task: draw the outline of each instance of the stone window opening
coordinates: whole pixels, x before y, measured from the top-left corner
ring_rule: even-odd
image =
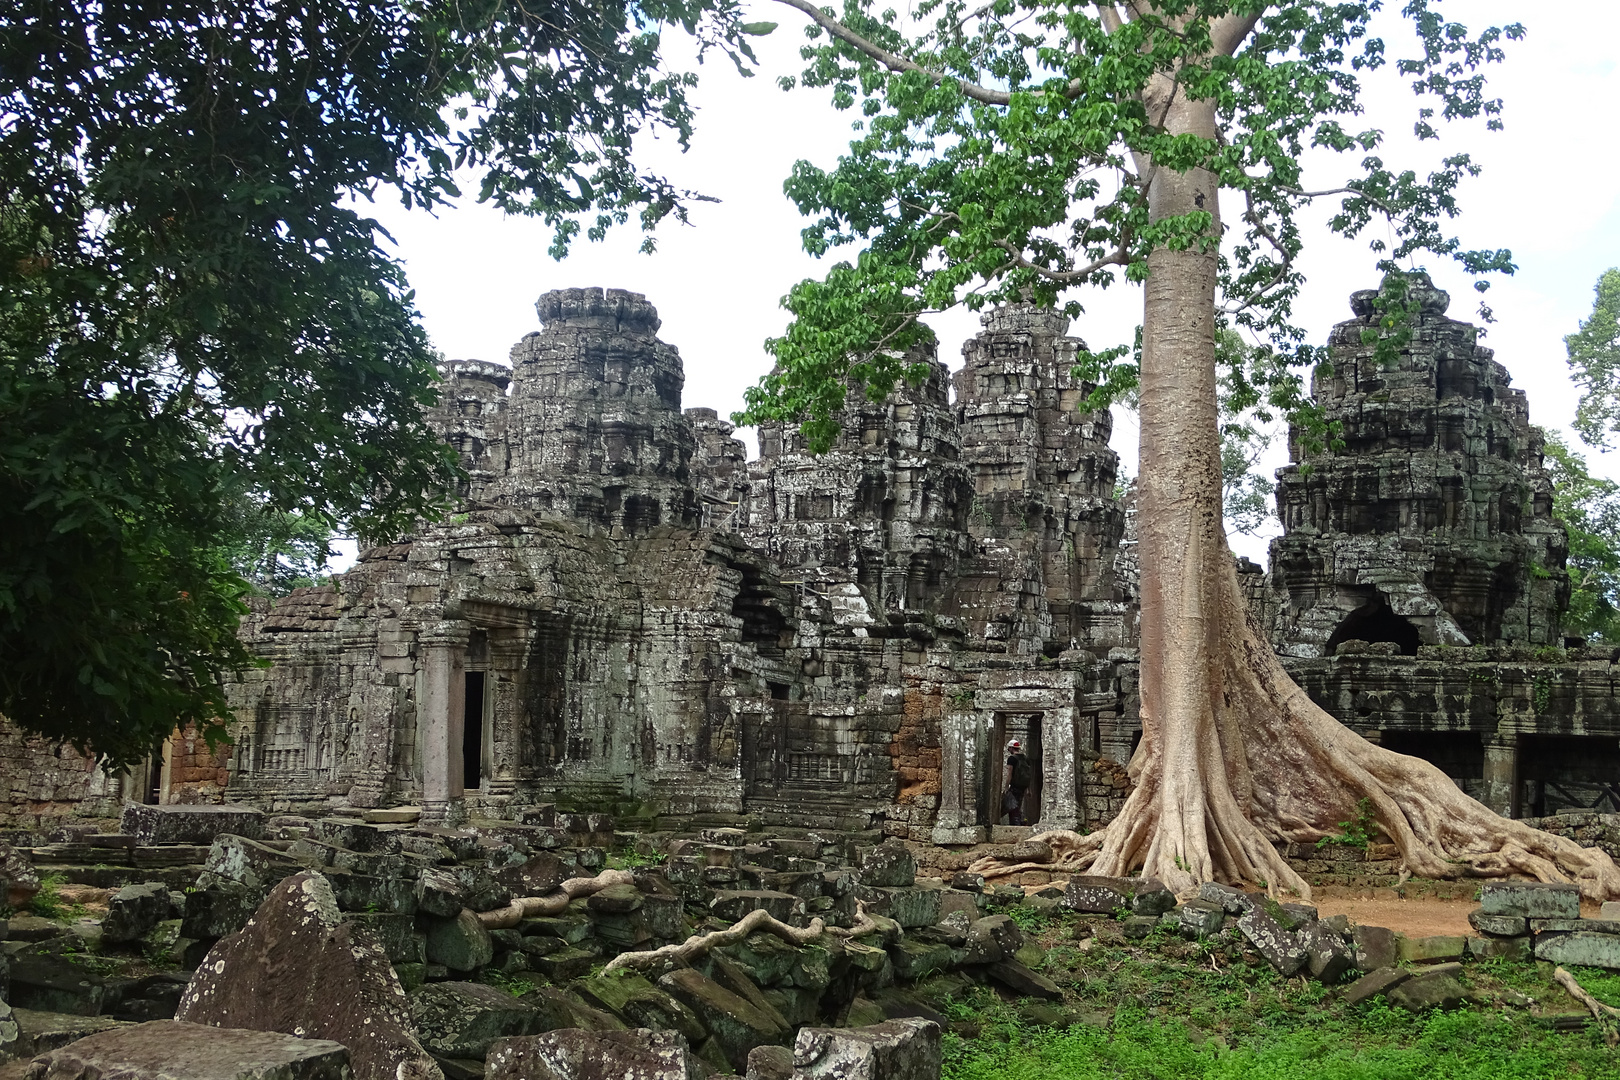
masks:
[[[1372,643],[1395,643],[1402,655],[1415,656],[1421,641],[1418,629],[1409,621],[1395,614],[1381,597],[1375,597],[1367,603],[1348,614],[1328,640],[1325,652],[1333,656],[1344,641],[1356,640]]]

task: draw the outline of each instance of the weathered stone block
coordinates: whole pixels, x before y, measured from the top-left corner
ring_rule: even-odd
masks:
[[[865,902],[869,913],[894,919],[903,929],[935,925],[940,918],[942,890],[920,887],[871,887],[863,886],[857,889],[857,898]]]
[[[255,1030],[228,1029],[164,1020],[92,1035],[35,1059],[25,1075],[32,1080],[221,1080],[351,1080],[349,1051],[338,1042]]]
[[[883,888],[908,888],[915,884],[917,864],[909,849],[899,843],[886,843],[875,848],[863,859],[857,873],[858,880],[864,885]]]
[[[1411,977],[1412,973],[1408,970],[1386,966],[1372,971],[1353,982],[1345,991],[1344,1000],[1346,1004],[1355,1005],[1372,998],[1385,995],[1389,990]]]
[[[1056,1001],[1062,999],[1062,989],[1048,978],[1035,972],[1016,960],[1005,959],[987,966],[985,971],[990,978],[1023,997],[1035,997]]]
[[[1358,925],[1351,928],[1351,940],[1354,948],[1357,968],[1369,972],[1396,965],[1400,960],[1399,935],[1389,928],[1367,925]]]
[[[488,931],[471,910],[464,909],[453,918],[432,918],[427,921],[426,934],[426,955],[429,963],[442,964],[451,971],[470,972],[491,962],[494,954],[494,946]]]
[[[1224,924],[1226,913],[1220,905],[1205,900],[1193,900],[1177,909],[1173,913],[1177,922],[1177,928],[1185,935],[1194,939],[1210,936],[1219,932]]]
[[[861,1028],[805,1028],[800,1030],[794,1045],[793,1076],[799,1080],[937,1080],[942,1070],[942,1034],[938,1023],[917,1018],[903,1018]]]
[[[415,896],[418,909],[432,915],[449,918],[455,917],[466,905],[467,893],[456,875],[438,866],[421,869],[415,888]]]
[[[1501,937],[1518,937],[1528,933],[1528,920],[1520,916],[1491,914],[1480,908],[1470,912],[1468,918],[1471,926],[1483,934]]]
[[[1425,963],[1455,961],[1462,959],[1467,952],[1466,938],[1462,936],[1446,935],[1433,935],[1422,937],[1401,937],[1399,945],[1400,960],[1416,963]]]
[[[890,946],[888,950],[896,977],[910,981],[916,981],[936,972],[946,970],[950,963],[952,952],[950,946],[937,942],[927,942],[909,937]]]
[[[1234,887],[1213,882],[1206,882],[1200,886],[1199,899],[1221,905],[1225,913],[1235,917],[1240,916],[1258,903],[1258,899],[1254,895]]]
[[[1168,912],[1176,907],[1176,898],[1163,884],[1155,879],[1143,879],[1136,882],[1130,906],[1133,913],[1140,915],[1156,915]]]
[[[1516,916],[1530,918],[1579,918],[1579,888],[1574,885],[1528,882],[1488,882],[1480,886],[1480,909],[1484,914]]]
[[[488,1054],[495,1040],[506,1037],[533,1034],[540,1030],[542,1014],[530,1003],[494,987],[471,982],[439,982],[425,984],[409,996],[410,1014],[422,1044],[436,1054],[450,1057],[480,1058]]]
[[[109,943],[124,943],[136,941],[142,938],[161,922],[171,917],[173,905],[169,888],[161,883],[148,883],[125,886],[111,897],[102,925],[102,941]]]
[[[734,1069],[744,1069],[749,1051],[759,1045],[784,1042],[791,1033],[779,1020],[693,969],[680,969],[664,975],[658,984],[690,1008],[722,1049],[726,1059]]]
[[[621,973],[612,976],[581,979],[572,987],[585,1001],[617,1016],[633,1028],[678,1032],[693,1046],[707,1037],[707,1032],[691,1009],[641,976]]]
[[[1580,965],[1620,970],[1620,936],[1606,933],[1576,932],[1538,935],[1535,940],[1534,954],[1537,959],[1564,965]]]
[[[364,926],[344,920],[323,875],[306,871],[279,884],[243,930],[217,942],[190,982],[176,1015],[182,1021],[332,1039],[348,1047],[355,1080],[394,1080],[412,1075],[430,1080],[438,1071],[414,1036],[404,993],[383,949]]]
[[[1404,980],[1388,990],[1386,995],[1391,1002],[1413,1012],[1421,1012],[1431,1008],[1455,1008],[1464,1001],[1466,992],[1456,977],[1461,970],[1460,964],[1442,964]]]
[[[802,901],[790,894],[765,891],[742,890],[716,891],[709,905],[711,913],[720,918],[735,922],[751,911],[762,908],[780,921],[789,922],[800,908]]]
[[[1478,960],[1498,958],[1520,961],[1532,959],[1532,939],[1528,936],[1514,938],[1496,937],[1469,937],[1468,942],[1468,953],[1471,958]]]
[[[1352,952],[1343,939],[1318,921],[1306,924],[1296,932],[1306,951],[1307,957],[1307,969],[1312,977],[1324,983],[1332,984],[1338,982],[1342,976],[1354,966],[1354,958]]]
[[[1091,876],[1077,876],[1070,879],[1063,904],[1074,910],[1085,913],[1112,914],[1118,911],[1130,911],[1135,889],[1126,879]]]
[[[181,844],[210,845],[223,833],[258,841],[263,837],[265,814],[251,807],[214,804],[183,804],[161,805],[126,803],[121,814],[120,832],[135,837],[138,845]]]
[[[1256,906],[1239,917],[1237,927],[1253,948],[1284,977],[1289,977],[1298,972],[1307,960],[1306,950],[1295,934],[1285,929],[1262,906]]]
[[[485,1080],[705,1080],[710,1072],[695,1056],[678,1033],[641,1030],[599,1032],[565,1028],[525,1037],[501,1039],[491,1047],[486,1064]]]

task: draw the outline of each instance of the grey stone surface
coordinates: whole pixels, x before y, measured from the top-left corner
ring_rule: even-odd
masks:
[[[1482,914],[1548,919],[1575,919],[1580,917],[1578,886],[1527,882],[1488,882],[1481,885],[1479,892],[1480,910]]]
[[[1185,935],[1195,938],[1207,937],[1217,933],[1222,929],[1226,916],[1224,908],[1220,905],[1209,901],[1194,900],[1176,909],[1174,913],[1178,927]]]
[[[868,886],[894,888],[908,888],[914,885],[917,872],[917,862],[906,846],[890,842],[872,849],[861,862],[857,875],[861,883]]]
[[[462,1058],[483,1058],[496,1040],[505,1037],[533,1034],[541,1030],[544,1015],[534,1005],[493,986],[468,982],[437,982],[424,985],[409,995],[409,1011],[414,1027],[423,1046],[437,1055]]]
[[[1307,960],[1307,951],[1295,933],[1286,929],[1261,906],[1256,906],[1239,917],[1237,924],[1238,930],[1254,949],[1284,977],[1292,976],[1304,966]]]
[[[1420,1012],[1433,1008],[1455,1008],[1463,1002],[1467,993],[1457,978],[1461,970],[1461,964],[1445,963],[1415,974],[1387,990],[1386,995],[1391,1002],[1413,1012]]]
[[[1540,934],[1535,937],[1534,954],[1536,959],[1567,965],[1581,965],[1620,970],[1620,936],[1606,933],[1574,932]]]
[[[1347,1004],[1354,1005],[1373,998],[1385,995],[1389,990],[1412,976],[1412,972],[1406,969],[1383,966],[1362,976],[1348,986],[1345,991],[1344,1000]]]
[[[1528,920],[1521,916],[1486,913],[1482,908],[1470,912],[1468,918],[1471,926],[1483,934],[1501,937],[1515,937],[1524,935],[1529,932]]]
[[[780,1016],[771,1014],[691,968],[667,973],[658,980],[658,985],[690,1008],[710,1034],[734,1070],[745,1069],[748,1054],[755,1046],[785,1042],[792,1033]]]
[[[339,1042],[253,1030],[228,1029],[171,1021],[154,1022],[93,1035],[34,1059],[25,1073],[27,1080],[265,1080],[350,1080],[349,1053]]]
[[[158,923],[170,918],[173,910],[170,892],[166,885],[148,882],[143,884],[125,886],[111,897],[102,925],[102,940],[108,943],[126,943],[136,941],[148,934]]]
[[[564,1029],[531,1036],[499,1040],[492,1048],[487,1059],[486,1080],[707,1080],[710,1071],[695,1057],[680,1034],[642,1030],[604,1032]]]
[[[308,870],[278,884],[242,931],[221,940],[211,949],[188,986],[175,1016],[185,1022],[285,1033],[311,1039],[331,1038],[348,1048],[355,1080],[443,1080],[441,1073],[414,1036],[405,993],[381,944],[362,926],[344,919],[325,877]]]
[[[1337,983],[1345,973],[1355,966],[1353,952],[1343,938],[1319,921],[1313,921],[1304,925],[1297,931],[1298,937],[1306,952],[1306,966],[1311,977],[1328,984]]]
[[[220,834],[229,834],[255,840],[263,837],[265,814],[251,806],[208,804],[176,804],[158,805],[129,803],[124,806],[120,826],[120,832],[133,836],[141,844],[211,844]]]
[[[1364,971],[1371,971],[1395,965],[1401,959],[1398,934],[1388,928],[1369,925],[1357,925],[1351,928],[1351,940],[1355,954],[1357,967]]]
[[[464,909],[451,918],[433,918],[428,920],[426,934],[426,956],[429,963],[442,964],[455,972],[470,972],[491,962],[494,955],[494,945],[488,931],[470,909]]]
[[[942,1070],[942,1034],[938,1023],[917,1018],[891,1020],[867,1027],[847,1028],[804,1028],[798,1033],[793,1050],[794,1078],[802,1080],[937,1080]]]

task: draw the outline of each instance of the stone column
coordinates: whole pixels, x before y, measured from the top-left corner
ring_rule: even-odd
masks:
[[[427,824],[452,824],[465,818],[463,763],[462,757],[465,716],[465,648],[470,630],[464,623],[444,622],[422,633],[419,639],[420,658],[418,726],[421,749],[420,762],[423,790],[422,823]]]
[[[1504,816],[1512,815],[1518,760],[1518,734],[1508,733],[1485,737],[1484,745],[1483,781],[1479,801],[1494,812]]]
[[[982,731],[984,726],[977,712],[951,712],[941,718],[941,786],[940,805],[933,833],[933,842],[939,844],[979,843],[985,840],[986,834],[978,819]]]
[[[1042,829],[1076,830],[1081,823],[1081,813],[1077,798],[1076,762],[1077,758],[1075,710],[1070,707],[1046,710],[1041,722],[1042,756],[1042,779],[1040,816],[1038,822]]]

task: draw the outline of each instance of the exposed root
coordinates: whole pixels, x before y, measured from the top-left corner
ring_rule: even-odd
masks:
[[[1609,1006],[1599,1001],[1581,987],[1572,974],[1561,966],[1554,969],[1553,980],[1563,986],[1570,995],[1587,1007],[1602,1028],[1605,1041],[1608,1046],[1613,1047],[1620,1045],[1620,1029],[1617,1029],[1614,1018],[1620,1017],[1620,1009]]]
[[[479,921],[488,929],[506,929],[516,927],[523,918],[554,916],[563,913],[572,900],[582,896],[589,896],[615,884],[633,884],[634,878],[631,872],[623,870],[605,870],[591,878],[574,878],[564,881],[557,891],[546,896],[514,898],[507,906],[478,914]]]
[[[857,903],[857,921],[851,928],[828,928],[820,917],[813,919],[808,927],[797,928],[776,919],[763,909],[755,909],[727,929],[689,937],[685,942],[645,951],[619,954],[602,969],[604,975],[623,970],[640,971],[658,968],[667,969],[690,964],[717,948],[740,942],[756,933],[767,932],[795,946],[802,946],[824,936],[855,937],[878,929],[877,925],[865,911],[864,903]]]

